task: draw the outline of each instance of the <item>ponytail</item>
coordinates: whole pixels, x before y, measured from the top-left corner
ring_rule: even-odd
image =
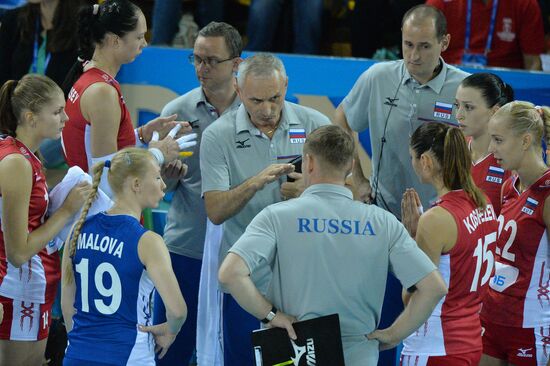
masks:
[[[37,114],[55,97],[61,94],[61,90],[55,82],[46,76],[35,74],[27,74],[18,81],[10,80],[5,83],[0,90],[0,132],[15,137],[20,117],[25,110]]]
[[[441,123],[424,123],[412,134],[410,144],[412,149],[416,154],[418,159],[425,151],[431,151],[433,155],[442,168],[442,177],[445,188],[452,190],[463,189],[472,199],[478,208],[485,208],[486,204],[486,200],[484,195],[481,191],[474,183],[470,172],[472,163],[470,153],[463,133],[457,128]]]
[[[79,219],[75,224],[71,233],[69,236],[69,241],[66,247],[65,255],[69,255],[72,259],[75,256],[77,247],[78,237],[90,208],[97,195],[102,173],[106,163],[103,161],[94,165],[92,169],[93,174],[92,189],[82,209]],[[71,284],[73,280],[72,262],[67,261],[65,269],[64,284]]]
[[[4,84],[0,90],[0,131],[2,134],[6,134],[15,138],[15,134],[18,123],[18,119],[13,110],[13,106],[12,101],[15,90],[19,82],[15,80],[7,80]]]
[[[487,203],[484,195],[480,189],[476,186],[470,172],[472,163],[470,153],[465,139],[463,134],[458,128],[449,127],[445,135],[444,142],[442,168],[442,173],[444,186],[451,190],[462,189],[468,194],[479,208],[484,208]]]
[[[543,122],[544,132],[543,136],[547,146],[550,146],[550,107],[546,106],[537,106],[536,109],[540,115]]]

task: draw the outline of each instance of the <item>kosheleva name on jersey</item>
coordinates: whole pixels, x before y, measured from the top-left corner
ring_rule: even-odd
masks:
[[[89,249],[98,251],[110,254],[114,256],[121,258],[124,244],[121,240],[119,243],[118,239],[112,238],[108,236],[102,236],[101,239],[99,234],[88,233],[88,235],[85,233],[81,233],[78,238],[77,245],[77,249]]]
[[[348,220],[343,220],[335,218],[297,218],[298,222],[298,233],[320,233],[353,235],[372,236],[376,235],[370,221]]]
[[[487,222],[492,220],[496,220],[496,215],[492,205],[488,204],[485,210],[477,208],[472,211],[463,221],[466,228],[470,234],[474,232],[481,223]]]

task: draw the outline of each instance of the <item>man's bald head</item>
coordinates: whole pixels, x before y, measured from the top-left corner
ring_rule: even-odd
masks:
[[[444,14],[438,9],[432,6],[428,5],[421,4],[414,7],[408,10],[405,14],[402,19],[402,29],[405,23],[417,24],[424,23],[428,21],[433,22],[436,36],[439,41],[447,34],[447,22]]]

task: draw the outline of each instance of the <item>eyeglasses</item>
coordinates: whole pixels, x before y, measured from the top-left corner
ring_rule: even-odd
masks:
[[[206,58],[204,59],[194,54],[190,54],[188,57],[189,62],[194,65],[199,65],[203,63],[207,66],[213,68],[217,66],[219,64],[228,61],[232,60],[236,57],[231,57],[227,59],[221,60],[219,60],[215,58]]]

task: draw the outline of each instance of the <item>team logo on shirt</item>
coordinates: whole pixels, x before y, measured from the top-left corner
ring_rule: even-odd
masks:
[[[236,147],[237,149],[250,148],[251,146],[252,145],[246,143],[251,139],[249,138],[246,139],[241,141],[237,140],[236,143],[237,144]]]
[[[296,144],[301,143],[301,144],[305,143],[306,138],[306,134],[305,129],[290,129],[289,131],[289,135],[290,143],[292,144]]]
[[[532,358],[533,356],[533,354],[527,352],[534,350],[531,348],[526,349],[520,348],[518,348],[518,352],[517,355],[518,357],[527,358]]]
[[[451,120],[453,106],[452,104],[441,102],[436,101],[434,107],[433,117],[440,118]]]
[[[524,206],[521,211],[529,215],[532,215],[537,207],[539,202],[536,200],[530,197],[528,197]]]
[[[502,184],[502,180],[505,172],[503,168],[493,166],[489,166],[488,172],[486,177],[486,181],[489,182],[500,184]]]
[[[507,42],[513,42],[516,37],[516,35],[512,30],[512,19],[510,18],[504,17],[503,20],[502,31],[498,32],[497,31],[497,35],[502,41]]]

